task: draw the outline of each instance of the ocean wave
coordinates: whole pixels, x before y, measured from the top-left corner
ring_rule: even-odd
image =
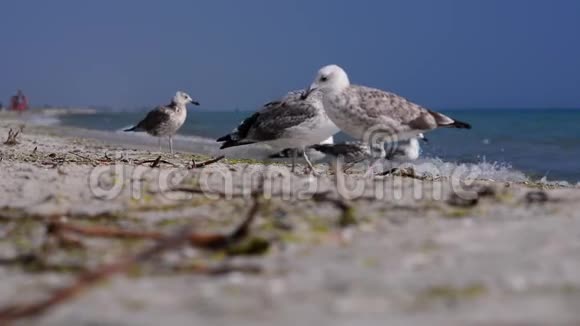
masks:
[[[24,120],[28,123],[35,125],[50,126],[59,125],[63,122],[56,116],[38,115],[30,115]]]

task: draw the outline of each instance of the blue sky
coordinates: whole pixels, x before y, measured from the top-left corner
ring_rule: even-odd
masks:
[[[252,109],[290,90],[307,86],[320,66],[331,63],[342,65],[349,74],[352,82],[393,91],[425,106],[436,108],[495,107],[580,107],[580,0],[388,0],[364,1],[319,0],[275,1],[271,0],[153,1],[5,0],[0,4],[2,45],[0,60],[0,98],[5,102],[18,87],[24,89],[33,104],[104,105],[127,107],[165,103],[177,89],[185,90],[200,101],[205,109],[225,110],[235,108]]]

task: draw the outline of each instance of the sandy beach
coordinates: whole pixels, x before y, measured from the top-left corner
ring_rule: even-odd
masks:
[[[202,138],[176,141],[177,155],[157,151],[157,139],[64,127],[31,125],[9,116],[0,121],[0,296],[0,308],[37,302],[76,282],[81,274],[128,259],[190,224],[195,232],[213,235],[229,234],[252,213],[253,221],[244,235],[232,236],[220,245],[197,243],[175,246],[147,259],[142,258],[65,301],[22,320],[22,325],[225,325],[256,325],[333,324],[337,325],[416,324],[580,324],[580,213],[580,188],[549,185],[528,181],[497,181],[468,170],[443,174],[424,166],[366,179],[356,167],[345,176],[335,176],[326,166],[318,165],[321,178],[290,174],[288,164],[240,158],[240,153],[226,152],[226,159],[210,162],[221,154],[216,143]],[[11,144],[4,144],[10,130],[23,130]]]

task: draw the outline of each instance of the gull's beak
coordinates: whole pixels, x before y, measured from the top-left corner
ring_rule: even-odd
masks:
[[[312,85],[305,91],[304,91],[301,97],[302,100],[304,100],[308,98],[311,93],[317,89],[318,88],[314,85]]]
[[[199,106],[200,104],[198,101],[192,100],[191,103],[192,104],[196,106]]]

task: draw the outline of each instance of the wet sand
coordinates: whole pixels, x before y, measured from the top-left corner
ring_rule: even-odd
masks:
[[[320,178],[289,174],[288,164],[239,159],[239,152],[225,153],[232,158],[192,170],[192,159],[198,163],[220,154],[214,141],[200,139],[176,143],[179,154],[158,153],[156,139],[76,129],[26,125],[15,145],[0,144],[0,298],[0,306],[31,302],[47,297],[53,289],[69,285],[80,272],[120,260],[151,245],[154,240],[76,236],[72,239],[55,238],[47,227],[52,220],[89,227],[162,232],[168,234],[192,222],[198,231],[223,233],[231,230],[242,221],[253,202],[249,194],[265,181],[256,218],[244,242],[211,251],[185,247],[169,251],[111,279],[40,316],[22,322],[38,325],[148,325],[221,324],[255,325],[334,324],[338,325],[419,324],[576,324],[580,322],[580,198],[580,188],[550,186],[532,182],[511,182],[406,173],[364,179],[358,168],[345,177],[346,188],[325,166],[319,165]],[[243,271],[208,275],[190,266],[224,266],[239,266]],[[10,128],[18,129],[22,123],[16,120],[1,120],[0,137],[2,144]],[[166,192],[176,187],[196,190],[194,194],[181,191]],[[150,167],[160,155],[166,163]]]

